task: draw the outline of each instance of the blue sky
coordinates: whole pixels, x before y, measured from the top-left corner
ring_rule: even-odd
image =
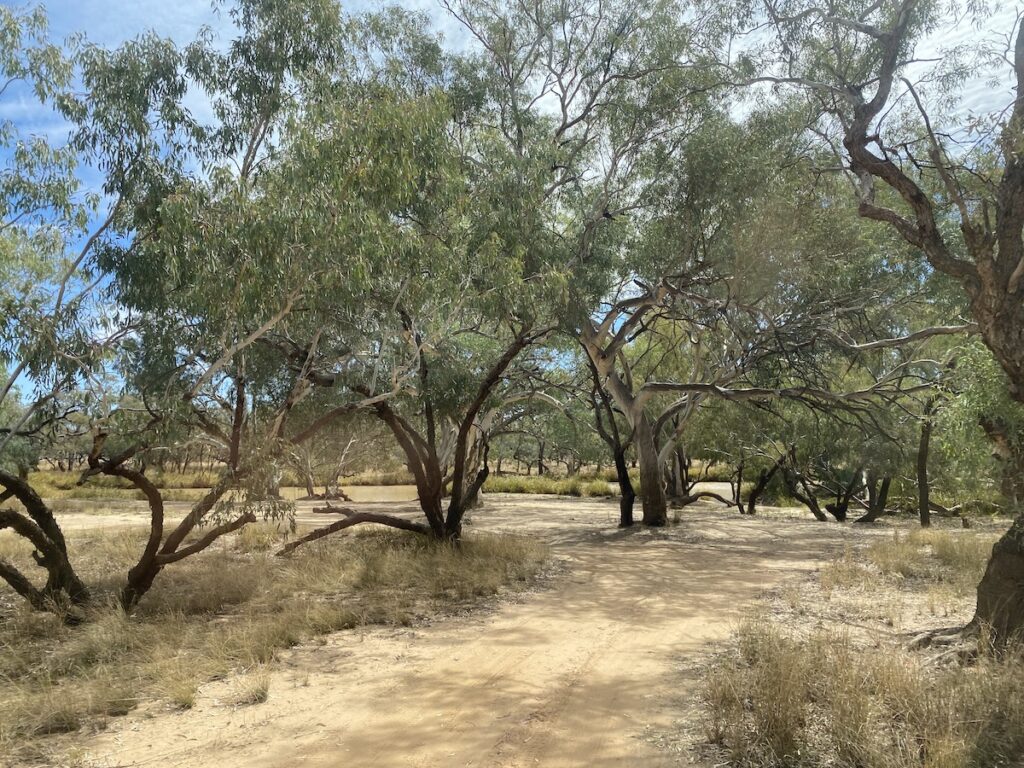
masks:
[[[51,40],[61,41],[81,32],[90,42],[109,47],[113,47],[150,29],[181,44],[191,41],[203,26],[209,26],[223,39],[231,39],[231,23],[224,3],[216,4],[211,0],[41,0],[48,16]],[[48,110],[40,106],[28,92],[8,93],[0,104],[0,120],[11,120],[23,134],[46,134],[58,144],[67,126]],[[409,9],[427,13],[436,29],[450,44],[463,45],[467,35],[459,24],[444,11],[439,0],[399,0],[387,3],[376,0],[353,0],[342,5],[350,13],[369,11],[396,4]],[[35,7],[37,0],[0,0],[0,4],[16,8]]]
[[[190,41],[201,26],[208,25],[217,30],[228,30],[230,23],[224,11],[214,10],[211,0],[50,0],[44,3],[50,18],[51,29],[56,40],[83,31],[91,41],[104,45],[116,45],[148,28],[180,42]],[[972,42],[999,32],[1007,34],[1011,31],[1018,4],[1012,0],[991,3],[995,10],[982,31],[974,29],[966,19],[956,23],[951,19],[950,25],[918,44],[918,56],[933,56],[942,48]],[[442,8],[439,0],[392,0],[401,6],[426,12],[449,44],[465,44],[465,32]],[[993,89],[982,79],[971,84],[965,97],[965,106],[976,111],[1007,104],[1011,84],[1008,75],[999,88]],[[372,10],[388,4],[380,0],[352,0],[342,5],[349,12]],[[11,0],[0,0],[4,4],[12,5]],[[12,3],[21,7],[25,3]]]
[[[179,42],[191,40],[199,26],[208,25],[216,29],[230,26],[225,12],[214,11],[210,0],[81,0],[52,0],[44,3],[50,18],[51,28],[58,38],[84,30],[91,41],[106,45],[113,45],[132,37],[142,30],[150,28]],[[395,4],[429,13],[434,20],[438,30],[449,35],[458,31],[437,0],[400,0],[394,3],[384,3],[377,0],[355,0],[342,3],[346,11],[355,13]]]
[[[215,9],[211,0],[50,0],[44,4],[48,12],[53,40],[61,40],[80,31],[92,42],[113,47],[149,28],[182,44],[191,40],[202,26],[207,25],[222,33],[222,39],[230,36],[230,21],[224,8]],[[992,4],[997,8],[980,32],[967,21],[953,22],[918,45],[917,54],[921,57],[935,57],[942,48],[972,43],[999,33],[1008,34],[1012,29],[1017,3],[1009,0]],[[53,114],[42,108],[28,94],[11,99],[9,94],[0,105],[0,119],[10,119],[23,133],[48,134],[57,142],[65,127]],[[1012,83],[1007,66],[995,86],[986,79],[980,78],[969,84],[964,93],[963,110],[978,113],[1001,109],[1012,100]],[[392,0],[401,6],[426,12],[450,46],[461,47],[466,43],[467,35],[460,25],[443,10],[439,0]],[[382,0],[352,0],[342,5],[349,12],[373,10],[386,5]],[[32,3],[0,0],[2,4],[23,7]]]

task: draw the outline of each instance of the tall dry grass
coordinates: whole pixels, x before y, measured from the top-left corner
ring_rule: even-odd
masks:
[[[998,536],[965,530],[954,531],[930,529],[918,529],[908,534],[894,533],[892,537],[872,544],[867,550],[868,560],[875,565],[882,574],[945,584],[960,594],[972,593],[982,576]]]
[[[793,614],[785,619],[748,621],[737,630],[732,649],[720,656],[703,683],[705,737],[719,748],[729,767],[835,766],[846,768],[990,768],[1010,764],[1024,756],[1024,653],[1019,650],[993,658],[983,637],[978,642],[978,662],[970,666],[938,666],[930,656],[905,650],[903,638],[866,630],[861,622],[875,620],[883,624],[886,601],[927,606],[937,589],[960,605],[967,604],[987,562],[995,536],[968,531],[930,530],[894,534],[857,549],[849,546],[819,573],[820,596],[843,602],[827,611],[815,605],[813,587],[793,598]],[[861,603],[872,606],[867,615],[853,613]]]
[[[972,667],[934,667],[925,657],[894,649],[874,649],[857,646],[843,633],[819,631],[804,640],[791,637],[777,624],[758,622],[744,625],[738,632],[737,649],[711,671],[704,684],[706,738],[721,747],[730,765],[763,768],[802,766],[840,766],[872,768],[988,768],[1012,764],[1024,754],[1024,663],[1019,655],[999,658],[984,657]]]

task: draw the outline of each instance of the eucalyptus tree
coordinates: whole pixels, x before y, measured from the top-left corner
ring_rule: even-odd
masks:
[[[580,335],[622,411],[632,415],[648,523],[664,524],[666,502],[664,469],[683,439],[690,419],[711,398],[770,400],[788,396],[819,407],[843,408],[891,394],[910,381],[901,371],[908,362],[891,356],[854,387],[842,390],[839,369],[830,363],[839,350],[866,356],[871,349],[890,350],[913,341],[965,330],[962,325],[936,327],[911,340],[896,310],[919,290],[900,242],[860,222],[834,182],[824,179],[808,181],[803,169],[813,157],[813,147],[793,135],[793,112],[755,113],[739,124],[722,115],[688,138],[681,153],[661,165],[675,185],[629,245],[629,258],[663,276],[646,281],[627,276],[608,298],[599,319]],[[762,182],[751,188],[751,174]]]
[[[389,431],[368,413],[355,411],[348,415],[337,419],[305,441],[291,444],[286,451],[285,460],[296,477],[298,485],[304,485],[309,499],[349,499],[341,486],[343,479],[364,472],[384,472],[400,468],[401,464]],[[294,428],[300,430],[324,414],[322,406],[313,397],[298,405],[293,411],[291,418]],[[318,485],[323,489],[320,494],[317,490]]]
[[[647,207],[658,197],[659,167],[709,110],[700,64],[715,36],[716,9],[674,0],[645,3],[542,0],[538,2],[503,5],[482,0],[450,0],[444,4],[468,32],[477,49],[466,61],[475,69],[483,95],[482,110],[489,131],[488,170],[505,181],[493,187],[494,227],[498,232],[543,231],[548,235],[522,251],[525,259],[559,264],[567,285],[559,324],[576,337],[586,334],[600,301],[619,281],[633,276],[654,280],[661,276],[656,267],[623,261],[623,249],[634,235]],[[611,374],[608,361],[591,345],[587,349],[603,381]],[[628,411],[629,430],[637,429]]]
[[[177,52],[176,69],[211,103],[210,121],[194,121],[184,142],[192,164],[182,164],[176,178],[148,189],[148,205],[134,209],[138,227],[155,229],[130,258],[111,257],[117,301],[134,315],[135,327],[122,361],[126,386],[144,403],[148,418],[126,450],[106,450],[111,433],[126,438],[116,410],[98,424],[87,476],[102,473],[127,478],[145,494],[152,510],[149,539],[121,597],[128,608],[142,596],[163,568],[208,547],[219,537],[262,516],[288,513],[272,488],[288,456],[342,416],[381,404],[418,381],[423,348],[401,324],[405,304],[419,301],[419,277],[439,260],[440,241],[433,231],[443,225],[450,182],[447,101],[433,90],[405,88],[403,73],[388,77],[389,45],[408,21],[405,17],[359,20],[344,17],[333,2],[240,2],[232,11],[238,34],[224,49],[204,38]],[[221,469],[211,489],[173,529],[165,532],[162,495],[132,463],[182,431],[202,434],[218,448]],[[291,417],[298,404],[316,413],[293,426]],[[208,527],[195,541],[185,540],[203,525]]]
[[[860,215],[885,225],[920,252],[922,261],[959,284],[983,339],[1006,374],[1012,399],[1024,402],[1024,304],[1019,297],[1024,284],[1024,168],[1020,149],[1024,136],[1024,42],[1019,15],[1010,22],[997,46],[982,44],[967,51],[950,51],[941,64],[930,67],[915,59],[914,46],[923,34],[950,22],[938,5],[920,0],[894,0],[836,5],[799,0],[766,4],[772,65],[760,72],[750,70],[757,57],[749,55],[733,69],[732,78],[746,82],[759,81],[798,87],[821,117],[812,128],[831,143],[855,181]],[[998,643],[1024,629],[1024,518],[1020,515],[995,547],[986,574],[979,585],[976,615],[971,625],[989,624]],[[1006,93],[1005,107],[971,121],[948,108],[966,74],[979,71],[1008,73],[1015,94]]]
[[[539,475],[554,470],[560,465],[565,474],[571,476],[578,474],[586,465],[600,465],[606,454],[594,429],[591,401],[584,396],[585,391],[573,377],[574,368],[552,370],[561,375],[562,381],[549,383],[537,392],[524,392],[524,399],[506,403],[496,428],[491,431],[492,455],[493,459],[514,458],[527,461],[528,473],[536,462]]]
[[[506,6],[480,0],[444,4],[477,44],[451,62],[448,92],[452,105],[451,135],[459,153],[465,188],[459,214],[434,229],[442,249],[438,262],[424,268],[431,285],[403,283],[398,306],[405,332],[417,342],[420,381],[415,395],[373,405],[376,413],[389,425],[407,455],[431,535],[457,538],[465,511],[486,476],[486,439],[508,406],[544,394],[537,383],[536,343],[548,337],[578,305],[574,296],[601,292],[605,262],[580,253],[577,238],[592,241],[597,230],[621,213],[611,199],[623,177],[617,170],[594,179],[591,172],[603,161],[620,168],[637,160],[630,142],[657,129],[645,123],[652,93],[666,103],[670,83],[681,70],[674,58],[686,33],[676,3],[660,2],[636,16],[626,3],[544,2]],[[446,510],[441,499],[445,488],[451,489]],[[622,96],[621,109],[611,105]]]
[[[178,106],[185,85],[173,70],[170,48],[155,38],[140,39],[132,55],[141,65],[118,70],[116,79],[102,50],[83,45],[68,52],[47,42],[41,11],[22,15],[0,8],[0,80],[5,83],[0,96],[36,99],[52,119],[70,124],[68,141],[57,146],[41,136],[21,136],[7,121],[0,126],[4,165],[0,178],[0,252],[5,308],[2,348],[6,375],[0,399],[6,402],[21,388],[27,401],[5,412],[15,417],[0,433],[0,453],[6,454],[16,438],[32,438],[63,423],[70,414],[89,405],[80,395],[100,372],[115,343],[124,333],[123,317],[109,310],[102,292],[110,277],[104,261],[114,254],[130,254],[148,233],[133,228],[131,211],[143,202],[142,190],[172,167],[177,153],[173,140],[183,116]],[[33,543],[36,562],[47,571],[47,581],[41,589],[10,563],[0,563],[3,578],[36,609],[84,603],[90,595],[70,564],[64,537],[47,504],[25,479],[3,470],[0,477],[6,495],[15,497],[25,510],[3,509],[3,524]],[[104,183],[99,190],[89,190],[80,178],[87,168],[99,171]],[[101,69],[108,78],[96,79]]]

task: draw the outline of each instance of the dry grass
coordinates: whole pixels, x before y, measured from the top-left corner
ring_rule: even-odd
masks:
[[[281,522],[266,521],[247,525],[239,530],[234,540],[236,551],[250,554],[267,552],[280,545],[283,538],[289,530],[286,524]]]
[[[990,768],[1018,758],[1024,749],[1024,665],[1019,656],[1001,659],[983,658],[976,666],[935,668],[923,657],[892,649],[882,651],[857,646],[843,633],[820,631],[801,641],[790,636],[777,624],[763,622],[744,625],[738,632],[737,646],[707,677],[704,690],[706,738],[722,748],[731,766],[870,766],[874,768]]]
[[[220,548],[167,568],[131,617],[106,604],[121,575],[139,552],[143,530],[69,533],[71,553],[83,576],[98,588],[98,602],[87,624],[69,629],[54,617],[27,611],[6,592],[0,592],[0,754],[15,754],[23,760],[41,760],[49,747],[47,735],[99,724],[108,716],[121,714],[141,704],[182,709],[194,706],[202,682],[247,671],[235,703],[255,703],[267,697],[265,667],[282,649],[329,632],[369,624],[407,624],[423,616],[441,613],[509,588],[520,588],[540,570],[549,553],[543,543],[515,536],[469,536],[460,547],[432,543],[416,535],[376,530],[324,539],[298,550],[290,559],[274,558],[270,552],[286,535],[271,525],[255,525],[224,541]],[[29,551],[11,536],[0,536],[0,551],[29,568]]]
[[[924,575],[925,563],[925,553],[922,546],[911,539],[912,538],[895,530],[891,538],[873,543],[867,548],[867,558],[883,574],[907,578]]]
[[[842,555],[824,566],[820,575],[820,586],[829,598],[834,590],[848,590],[860,588],[873,577],[871,570],[864,565],[855,554],[854,549],[847,544]]]
[[[703,734],[719,764],[739,767],[826,766],[877,768],[986,768],[1010,764],[1024,753],[1024,652],[994,658],[982,652],[974,666],[939,666],[931,655],[905,651],[904,619],[934,627],[928,613],[969,617],[973,591],[988,558],[994,536],[970,531],[927,530],[881,538],[859,549],[848,547],[819,573],[816,583],[794,583],[774,600],[775,616],[750,621],[739,627],[730,650],[720,655],[705,678],[702,694]]]
[[[891,538],[874,543],[867,550],[868,559],[884,575],[947,585],[958,594],[972,593],[983,573],[997,535],[960,531],[921,529],[907,534],[894,533]]]
[[[241,678],[236,682],[230,702],[237,706],[247,706],[264,703],[269,699],[270,677],[265,667],[258,667]]]
[[[933,601],[972,594],[985,569],[996,535],[971,531],[924,529],[906,533],[897,530],[889,537],[879,539],[860,549],[847,546],[842,554],[822,568],[819,583],[827,598],[835,593],[866,592],[888,589],[901,585],[909,589],[926,592]]]

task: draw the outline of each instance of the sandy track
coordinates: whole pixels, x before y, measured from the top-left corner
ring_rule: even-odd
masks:
[[[550,587],[485,613],[408,630],[379,629],[334,634],[323,646],[303,647],[286,653],[271,678],[269,702],[237,709],[217,702],[227,684],[208,685],[195,709],[181,714],[135,715],[114,722],[109,731],[82,744],[92,765],[205,767],[362,766],[599,768],[678,765],[679,758],[659,751],[644,735],[670,729],[678,714],[674,707],[686,684],[673,670],[678,659],[725,635],[759,591],[798,571],[813,568],[842,535],[840,527],[808,522],[741,518],[718,507],[693,506],[684,513],[682,524],[662,531],[615,531],[615,503],[530,497],[493,497],[476,518],[480,530],[524,530],[549,539],[568,566]]]

